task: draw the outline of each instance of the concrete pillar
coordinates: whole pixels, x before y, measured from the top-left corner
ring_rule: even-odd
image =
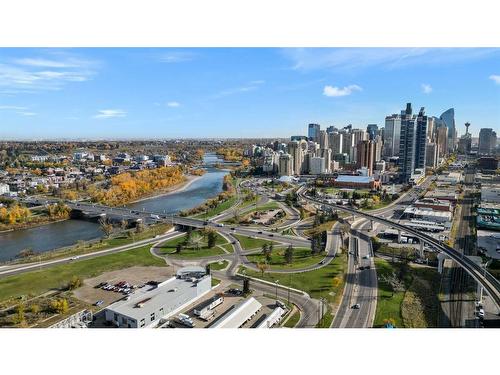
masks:
[[[371,230],[375,229],[373,227],[373,220],[370,220],[370,230]]]
[[[449,258],[446,254],[442,253],[439,253],[437,257],[438,259],[438,273],[442,274],[443,268],[444,260]]]
[[[419,256],[422,260],[424,257],[424,243],[421,239],[420,241]]]
[[[483,287],[478,282],[477,287],[477,293],[476,297],[477,301],[481,302],[482,301],[483,293]]]
[[[401,230],[398,229],[398,243],[401,243]]]

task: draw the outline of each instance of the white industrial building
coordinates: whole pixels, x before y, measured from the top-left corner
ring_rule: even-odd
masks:
[[[112,304],[105,309],[105,319],[118,327],[139,328],[155,326],[162,318],[165,319],[179,312],[186,307],[200,298],[211,290],[211,275],[205,275],[199,278],[183,278],[174,277],[154,286],[146,286],[130,295],[130,299],[123,299]]]
[[[228,311],[215,322],[210,328],[239,328],[246,322],[256,315],[260,310],[262,306],[253,296],[243,301]]]
[[[500,203],[500,188],[492,186],[487,186],[483,185],[481,189],[481,202],[483,202]],[[1,186],[0,188],[0,193],[1,191]]]
[[[223,303],[224,299],[222,295],[216,295],[211,298],[203,302],[197,306],[193,309],[193,313],[198,316],[202,318],[209,315],[215,307],[216,307]]]
[[[447,223],[451,223],[452,219],[452,213],[449,211],[435,211],[431,209],[424,209],[412,206],[409,206],[404,211],[404,215],[408,218],[412,218],[421,219],[433,222],[446,224]]]
[[[277,307],[255,328],[270,328],[281,321],[283,315],[284,315],[285,311],[282,307]]]

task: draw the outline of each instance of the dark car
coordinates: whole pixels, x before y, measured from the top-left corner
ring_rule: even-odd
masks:
[[[262,231],[258,231],[258,234],[262,234]]]
[[[272,234],[269,234],[269,237],[274,237],[274,234],[270,233]]]
[[[208,222],[206,221],[202,224],[204,225],[208,225]]]
[[[231,231],[232,229],[233,231],[237,229],[235,227],[231,227]]]

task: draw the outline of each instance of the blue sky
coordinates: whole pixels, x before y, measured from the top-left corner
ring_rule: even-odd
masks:
[[[475,136],[481,127],[491,127],[500,130],[500,49],[353,48],[305,49],[182,49],[136,48],[18,49],[0,48],[0,139],[80,138],[97,139],[204,137],[281,137],[306,133],[307,124],[313,122],[341,127],[351,123],[356,127],[365,127],[369,123],[383,124],[385,115],[399,112],[409,100],[415,109],[425,106],[427,114],[437,116],[454,106],[459,134],[464,132],[463,122],[471,122],[471,131]]]

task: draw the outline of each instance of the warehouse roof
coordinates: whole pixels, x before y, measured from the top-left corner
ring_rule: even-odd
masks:
[[[238,305],[234,308],[229,311],[211,326],[211,328],[239,328],[243,324],[258,311],[263,307],[254,297],[252,297],[243,301]]]

